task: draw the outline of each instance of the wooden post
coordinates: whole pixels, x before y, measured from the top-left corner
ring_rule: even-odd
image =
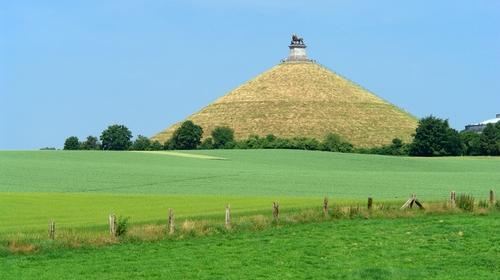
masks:
[[[371,210],[373,205],[373,199],[372,197],[368,197],[368,201],[367,206],[368,210]]]
[[[174,213],[172,208],[169,208],[168,217],[168,230],[170,235],[172,235],[173,234],[175,230],[174,217]]]
[[[490,190],[489,197],[490,206],[494,206],[495,202],[496,202],[495,199],[495,195],[494,190]]]
[[[109,228],[110,234],[111,236],[116,237],[116,218],[115,214],[110,214],[109,217]]]
[[[229,203],[226,207],[225,212],[225,226],[227,229],[231,227],[231,219],[230,210],[230,206]]]
[[[454,191],[453,190],[450,194],[450,206],[453,208],[455,208],[456,204],[456,192]]]
[[[323,210],[325,218],[327,215],[328,217],[328,197],[324,197],[323,206]]]
[[[279,219],[279,203],[277,202],[273,202],[273,217],[275,221],[278,221]]]
[[[54,240],[55,238],[55,223],[53,220],[49,222],[49,226],[48,233],[50,239]]]

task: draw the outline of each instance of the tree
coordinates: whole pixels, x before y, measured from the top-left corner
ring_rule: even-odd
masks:
[[[234,130],[228,127],[224,126],[222,127],[216,127],[211,133],[213,141],[213,146],[215,149],[232,148],[234,145]]]
[[[163,147],[164,150],[173,150],[175,149],[174,144],[172,140],[172,138],[168,139],[168,140],[164,142]]]
[[[461,139],[457,131],[449,127],[448,121],[431,116],[420,119],[413,142],[411,143],[409,153],[415,156],[456,156],[462,154],[463,146]]]
[[[117,124],[109,126],[106,130],[104,130],[101,135],[100,138],[102,142],[102,150],[127,150],[131,145],[132,132],[128,128],[123,125],[115,125]]]
[[[482,154],[485,155],[496,156],[500,155],[500,121],[494,125],[490,123],[484,128],[480,136],[479,141],[480,149]]]
[[[206,150],[211,149],[215,148],[214,147],[213,141],[212,137],[208,137],[204,139],[201,144],[199,148],[202,149]]]
[[[460,136],[464,145],[464,147],[463,154],[473,156],[477,155],[481,155],[482,153],[480,145],[480,134],[477,133],[472,131],[461,131]]]
[[[192,149],[196,149],[201,142],[201,137],[203,133],[203,129],[199,126],[193,123],[193,122],[189,120],[184,122],[183,122],[179,128],[175,130],[171,139],[170,145],[175,149],[185,150]]]
[[[143,151],[150,150],[151,146],[151,140],[148,138],[144,136],[140,135],[138,135],[137,138],[132,145],[132,150],[133,150]]]
[[[69,136],[65,141],[64,146],[64,150],[76,150],[80,149],[80,145],[78,137],[74,136]]]
[[[163,150],[164,147],[163,146],[158,140],[154,140],[156,141],[152,141],[150,146],[150,150],[152,151],[156,151]]]
[[[92,136],[88,136],[85,141],[81,143],[81,149],[86,150],[96,150],[100,149],[100,142],[99,142],[97,137]]]
[[[322,144],[321,145],[321,150],[335,152],[342,152],[344,153],[348,152],[352,152],[353,149],[353,145],[348,142],[343,140],[339,135],[333,133],[329,133],[325,138]]]

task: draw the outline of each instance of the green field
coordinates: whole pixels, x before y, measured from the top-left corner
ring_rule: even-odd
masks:
[[[444,201],[451,190],[470,193],[478,197],[486,197],[488,190],[500,185],[500,158],[415,158],[284,150],[218,150],[216,151],[158,152],[145,153],[131,152],[5,151],[0,152],[0,233],[7,233],[45,230],[49,219],[55,219],[61,228],[90,227],[105,227],[109,212],[130,216],[133,223],[163,222],[168,208],[174,208],[178,217],[193,217],[223,215],[224,206],[230,202],[235,213],[269,211],[271,202],[277,200],[281,202],[282,208],[294,208],[319,206],[323,197],[328,196],[335,203],[364,202],[369,195],[377,201],[388,201],[403,202],[411,193],[415,193],[424,201]]]
[[[107,279],[111,278],[212,279],[436,279],[497,279],[500,272],[499,211],[480,209],[473,214],[440,210],[441,203],[433,204],[436,210],[406,212],[398,209],[412,192],[425,202],[445,202],[450,191],[469,193],[484,200],[490,190],[500,186],[500,158],[415,158],[284,150],[219,150],[181,152],[128,152],[50,151],[0,152],[0,279]],[[370,195],[380,207],[382,202],[387,209],[370,211],[360,215],[324,218],[320,208],[324,196],[328,196],[332,206],[364,204]],[[130,217],[130,231],[124,239],[112,239],[107,232],[107,217],[111,213]],[[174,236],[165,236],[165,225],[168,207],[175,210],[178,229]],[[223,226],[224,206],[231,203],[234,227],[227,231]],[[280,201],[282,217],[277,227],[271,218],[272,201]],[[47,239],[47,222],[52,219],[57,223],[56,241]]]
[[[500,236],[498,232],[500,217],[498,213],[485,216],[465,214],[414,217],[410,219],[359,219],[317,223],[300,224],[268,229],[258,232],[241,232],[231,234],[189,238],[185,240],[129,243],[95,249],[61,250],[29,256],[11,255],[0,257],[0,279],[181,279],[468,279],[497,279],[500,274]]]

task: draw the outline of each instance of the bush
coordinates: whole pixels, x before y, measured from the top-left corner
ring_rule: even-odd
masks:
[[[86,150],[99,150],[101,145],[97,137],[92,136],[88,136],[86,140],[85,141],[81,143],[81,149]]]
[[[353,148],[352,144],[348,142],[343,140],[340,136],[336,134],[330,133],[325,138],[322,144],[321,145],[321,150],[326,151],[336,152],[340,152],[345,153],[352,152]]]
[[[497,156],[500,155],[500,121],[494,125],[489,123],[483,130],[480,136],[479,142],[480,150],[483,155]]]
[[[166,141],[165,142],[163,145],[163,149],[166,150],[172,150],[176,149],[174,147],[174,145],[171,139],[170,139]]]
[[[78,137],[74,136],[69,136],[65,141],[64,146],[64,150],[76,150],[80,149],[80,145]]]
[[[151,142],[150,149],[152,151],[159,151],[164,149],[164,147],[158,140],[154,140],[156,141]]]
[[[102,142],[102,150],[128,150],[132,143],[131,141],[132,135],[131,131],[123,125],[111,125],[105,130],[101,134],[100,138]]]
[[[410,155],[417,156],[457,156],[462,154],[463,148],[462,140],[458,132],[450,127],[447,120],[443,120],[432,116],[430,116],[420,120],[413,141],[410,146]]]
[[[401,156],[408,155],[409,144],[404,144],[402,140],[398,138],[394,138],[391,143],[392,144],[379,147],[369,148],[364,148],[356,149],[356,152],[364,154],[371,154],[390,155]]]
[[[169,149],[176,149],[183,150],[196,149],[199,144],[200,146],[203,129],[199,126],[193,123],[193,122],[189,120],[182,123],[180,127],[176,129],[170,141],[169,145]]]
[[[311,150],[320,150],[321,144],[319,141],[313,138],[301,137],[296,137],[291,139],[291,145],[292,145],[291,149]]]
[[[457,207],[466,211],[473,211],[474,209],[474,202],[475,200],[473,196],[468,194],[459,194],[456,199],[456,203]]]
[[[222,126],[224,127],[217,127],[213,130],[211,134],[213,141],[213,147],[216,149],[229,149],[234,147],[234,130],[228,127]]]
[[[409,154],[415,156],[456,156],[462,154],[462,141],[457,131],[449,127],[448,121],[431,116],[429,116],[420,120],[416,132],[414,139],[410,146]]]
[[[124,217],[120,216],[117,221],[116,228],[116,236],[123,236],[127,233],[128,229],[128,221],[130,217]]]
[[[208,138],[204,139],[199,147],[201,149],[207,150],[210,149],[214,149],[214,145],[213,140],[211,137],[206,137]]]
[[[460,134],[464,147],[463,154],[466,155],[473,156],[477,155],[481,155],[482,153],[480,145],[480,134],[470,131],[462,131]]]
[[[148,138],[144,136],[140,135],[138,135],[137,138],[132,145],[131,149],[134,150],[141,151],[145,151],[150,150],[151,146],[151,140]]]

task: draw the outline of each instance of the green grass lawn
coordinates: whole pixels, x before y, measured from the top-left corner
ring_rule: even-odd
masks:
[[[141,278],[156,279],[498,279],[500,272],[500,236],[498,232],[500,225],[500,217],[497,212],[484,216],[466,214],[421,216],[412,218],[335,220],[328,222],[288,225],[278,228],[269,228],[263,231],[248,231],[201,237],[192,237],[181,240],[166,240],[155,242],[128,243],[96,249],[82,249],[76,250],[64,249],[33,255],[9,255],[0,257],[0,279],[137,279]]]
[[[478,197],[486,197],[488,190],[500,186],[500,158],[415,158],[284,150],[218,150],[164,153],[63,151],[0,151],[0,233],[34,230],[45,230],[49,219],[54,219],[61,227],[88,227],[92,225],[104,227],[111,212],[131,217],[131,222],[138,223],[164,220],[168,208],[174,208],[180,217],[223,214],[223,207],[230,202],[235,213],[254,211],[268,211],[272,201],[279,200],[283,207],[308,207],[321,204],[322,197],[328,196],[336,203],[352,200],[364,202],[369,195],[377,201],[404,201],[410,193],[416,193],[424,201],[447,199],[450,190],[471,193]]]

